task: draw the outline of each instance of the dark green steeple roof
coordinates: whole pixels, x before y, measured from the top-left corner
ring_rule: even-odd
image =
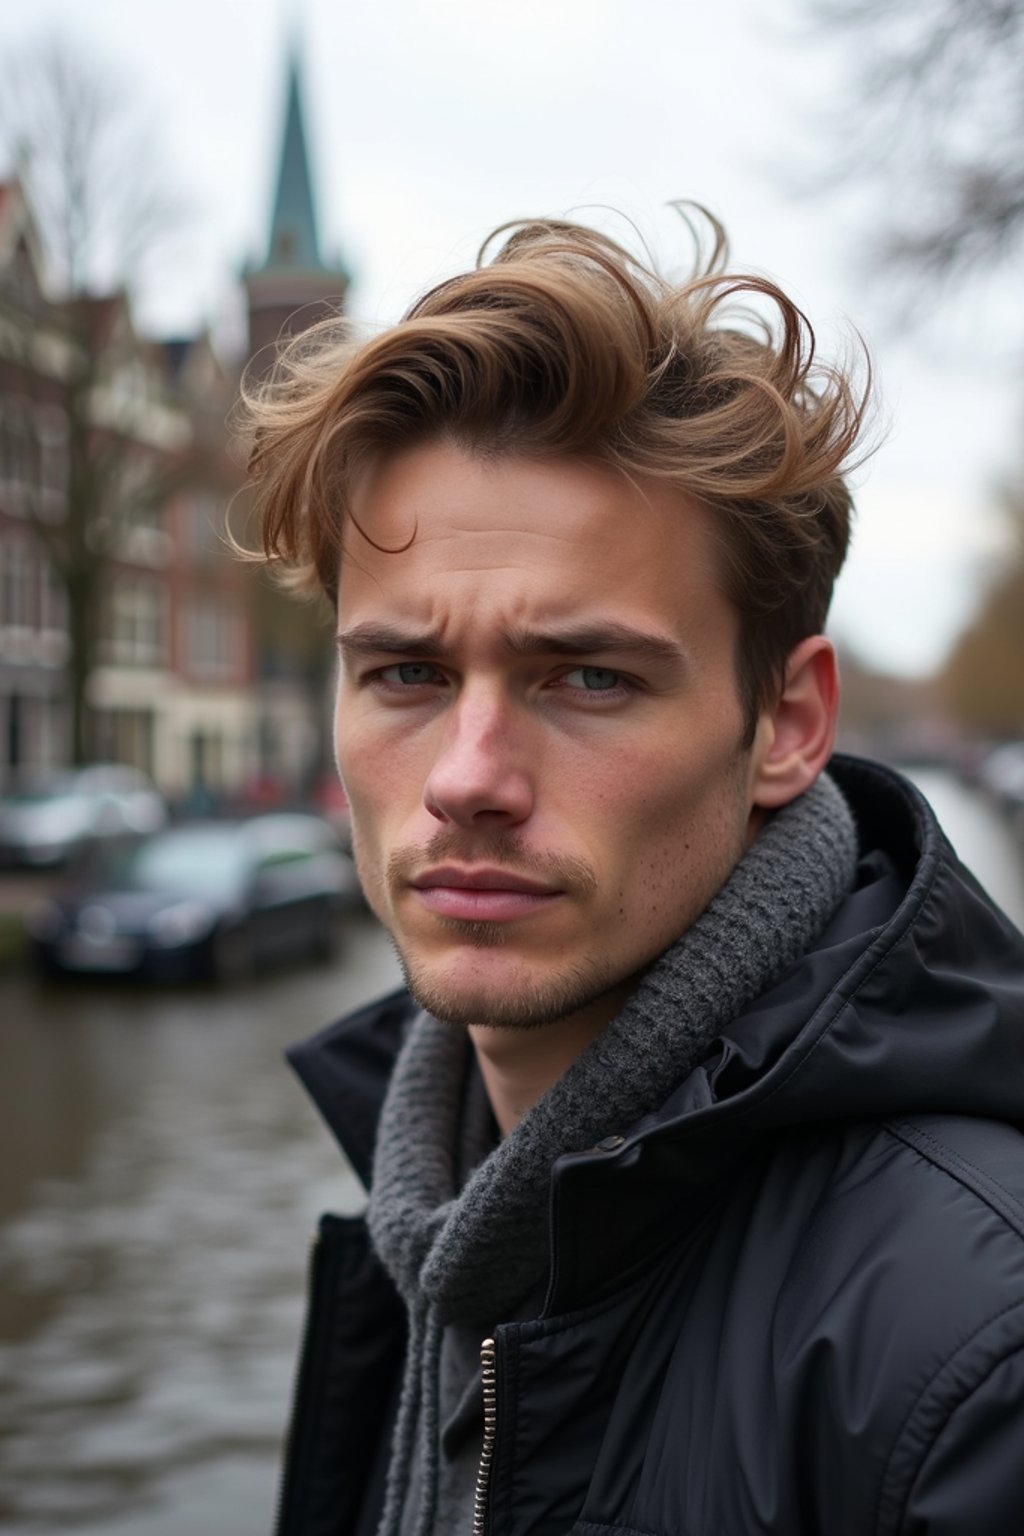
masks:
[[[293,47],[289,59],[284,136],[264,271],[308,271],[325,270],[320,254],[313,189],[303,117],[297,52]]]

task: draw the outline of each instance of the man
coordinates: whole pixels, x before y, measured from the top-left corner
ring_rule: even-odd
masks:
[[[293,1062],[369,1190],[368,1220],[323,1219],[278,1527],[283,1536],[494,1532],[496,1536],[862,1536],[868,1532],[1010,1536],[1024,1528],[1024,1113],[1023,940],[957,862],[918,793],[884,768],[830,758],[837,704],[836,659],[821,629],[848,538],[849,497],[842,478],[864,411],[845,375],[816,365],[806,322],[772,284],[724,274],[720,239],[708,270],[673,288],[593,231],[554,223],[518,229],[491,263],[426,295],[397,326],[360,347],[321,332],[292,349],[270,391],[251,403],[266,551],[327,591],[338,613],[337,751],[365,893],[399,950],[409,987],[296,1049]],[[737,293],[775,307],[775,328],[727,320]]]

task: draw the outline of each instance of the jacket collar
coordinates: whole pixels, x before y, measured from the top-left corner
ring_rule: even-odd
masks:
[[[418,1008],[403,988],[347,1016],[308,1039],[289,1047],[285,1054],[366,1189],[370,1186],[377,1125],[394,1062]]]

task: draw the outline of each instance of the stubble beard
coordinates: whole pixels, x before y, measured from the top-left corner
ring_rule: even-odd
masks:
[[[525,962],[506,967],[500,980],[474,988],[471,981],[445,977],[442,969],[420,961],[403,942],[386,912],[371,898],[371,905],[392,939],[407,988],[417,1003],[435,1018],[463,1027],[474,1025],[525,1031],[556,1023],[595,1004],[607,994],[637,984],[657,955],[622,974],[598,956],[583,958],[539,979],[535,967]],[[484,858],[523,873],[549,879],[572,897],[584,900],[595,892],[598,883],[592,868],[582,860],[541,858],[525,853],[516,834],[501,834],[487,842],[471,842],[460,829],[450,828],[439,832],[426,849],[402,848],[388,860],[384,886],[394,894],[412,869],[451,858]],[[504,924],[492,922],[437,918],[454,943],[485,951],[503,948],[515,937]],[[690,911],[680,911],[678,934],[686,931],[730,874],[748,846],[748,839],[739,835],[731,856]],[[741,742],[728,768],[729,786],[738,799],[742,796],[750,752]],[[362,873],[360,838],[353,827],[353,852]]]
[[[558,974],[538,979],[533,968],[523,963],[504,971],[500,981],[485,986],[432,973],[429,967],[404,951],[395,933],[391,934],[408,990],[423,1010],[437,1018],[458,1026],[480,1025],[524,1032],[553,1024],[588,1007],[620,980],[604,973],[596,960],[585,960],[563,968]],[[505,934],[495,934],[493,924],[446,919],[445,926],[455,940],[480,950],[502,948],[507,941]]]
[[[445,961],[435,964],[421,960],[382,910],[376,910],[392,939],[408,990],[419,1005],[434,1017],[458,1026],[481,1025],[518,1030],[538,1029],[575,1013],[597,999],[620,979],[606,971],[597,959],[586,957],[560,967],[555,974],[537,975],[537,967],[526,960],[503,967],[501,977],[489,982],[445,975]],[[413,871],[453,859],[470,861],[483,859],[545,881],[583,904],[598,886],[595,872],[584,860],[540,857],[524,851],[520,838],[508,834],[472,841],[457,828],[441,830],[425,849],[399,849],[388,861],[384,883],[393,900]],[[436,922],[455,948],[492,952],[515,944],[515,935],[504,923],[437,917]],[[359,864],[362,851],[356,835],[353,849]]]

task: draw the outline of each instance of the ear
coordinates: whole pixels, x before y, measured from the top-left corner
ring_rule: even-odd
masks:
[[[819,635],[805,638],[788,657],[781,694],[775,704],[764,711],[759,719],[752,756],[751,805],[756,808],[775,809],[794,799],[814,782],[832,754],[839,700],[838,672],[834,648],[826,637]]]

